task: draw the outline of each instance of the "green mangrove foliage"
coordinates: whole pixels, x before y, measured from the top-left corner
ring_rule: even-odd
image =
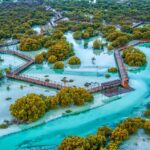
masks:
[[[68,60],[68,64],[73,65],[77,65],[81,64],[81,62],[80,58],[76,57],[77,56],[73,56]]]
[[[24,38],[20,40],[20,42],[19,49],[23,51],[32,51],[39,50],[41,47],[41,45],[40,41],[36,40],[38,39],[27,37],[29,38]]]
[[[73,35],[74,39],[79,40],[82,38],[82,32],[80,31],[76,31],[76,33],[75,31]]]
[[[51,44],[51,48],[50,46],[48,52],[48,57],[52,55],[56,56],[58,61],[64,60],[73,55],[73,49],[71,45],[67,42],[64,40],[60,40],[60,41],[52,45]]]
[[[43,53],[43,52],[36,55],[35,57],[36,63],[41,63],[45,60],[46,60],[50,63],[55,63],[57,61],[62,61],[68,58],[74,54],[72,45],[67,42],[65,38],[62,37],[62,32],[58,30],[56,32],[54,31],[51,37],[47,36],[44,36],[46,37],[39,35],[41,36],[33,36],[39,41],[39,45],[42,47],[48,48],[48,51]],[[31,44],[27,44],[28,46]],[[59,38],[61,39],[58,39]]]
[[[48,62],[51,63],[55,63],[57,61],[57,57],[53,55],[52,55],[48,57]]]
[[[70,136],[65,138],[59,146],[58,150],[66,150],[66,148],[69,150],[74,150],[82,148],[84,150],[106,150],[119,150],[119,145],[124,141],[130,138],[128,137],[136,133],[140,128],[144,129],[147,134],[150,134],[150,120],[145,120],[141,118],[127,118],[127,119],[118,124],[118,126],[114,129],[113,130],[108,127],[105,126],[98,129],[97,133],[95,135],[91,135],[87,137],[83,138],[75,136]]]
[[[100,49],[102,46],[102,42],[99,40],[95,40],[93,43],[93,48],[96,49]]]
[[[77,105],[77,106],[85,104],[86,102],[90,102],[93,100],[93,96],[89,92],[82,88],[63,88],[54,96],[48,96],[33,94],[29,94],[20,98],[16,100],[14,104],[11,104],[10,109],[11,114],[19,121],[28,123],[36,121],[44,115],[47,111],[58,108],[59,107],[66,107],[72,105]],[[1,129],[3,126],[4,125],[1,125]]]
[[[112,67],[108,69],[108,72],[111,73],[115,73],[119,70],[115,67]]]
[[[57,95],[59,102],[59,103],[62,107],[66,107],[74,104],[75,105],[82,105],[86,103],[86,102],[90,102],[93,101],[93,97],[89,92],[82,88],[78,88],[74,87],[76,88],[64,88],[59,91]]]
[[[44,60],[44,58],[43,53],[39,53],[41,54],[37,54],[35,57],[35,61],[37,64],[41,64]]]
[[[49,11],[46,11],[43,5],[29,5],[26,3],[22,3],[20,2],[16,3],[10,2],[9,5],[10,5],[9,7],[7,3],[0,4],[0,40],[3,39],[11,38],[12,37],[16,38],[21,37],[24,35],[29,35],[33,33],[34,33],[32,26],[37,25],[42,25],[46,24],[49,19],[53,16],[53,12]]]
[[[55,61],[53,68],[56,69],[64,69],[64,63],[61,61],[57,61],[56,63]]]
[[[24,122],[33,122],[37,120],[42,117],[45,113],[46,111],[46,107],[44,102],[41,97],[35,94],[28,94],[28,95],[23,97],[16,100],[15,103],[10,106],[10,110],[12,115],[19,120],[23,121]]]
[[[144,111],[144,115],[146,118],[150,118],[150,109]]]
[[[140,50],[133,47],[129,47],[123,51],[123,55],[122,56],[124,60],[124,62],[130,66],[142,66],[146,64],[147,60],[146,59],[146,55],[141,51]]]

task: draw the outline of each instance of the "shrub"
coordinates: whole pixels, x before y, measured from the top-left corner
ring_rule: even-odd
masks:
[[[112,45],[108,45],[107,48],[108,50],[112,50],[113,48],[113,46]]]
[[[96,49],[100,49],[100,48],[102,45],[101,41],[99,40],[95,40],[93,43],[93,48]]]
[[[130,66],[142,66],[146,64],[147,60],[146,59],[146,55],[144,53],[137,49],[133,47],[130,47],[128,48],[123,51],[123,55],[122,56],[124,60],[124,62]]]
[[[75,150],[80,149],[84,150],[89,149],[90,146],[85,139],[77,136],[70,136],[66,138],[65,138],[61,144],[59,145],[58,150]]]
[[[146,120],[144,124],[144,128],[146,133],[150,135],[150,120]]]
[[[113,73],[115,73],[119,70],[115,67],[112,67],[108,69],[108,72]]]
[[[127,119],[121,123],[120,122],[119,127],[123,128],[121,129],[126,129],[127,130],[129,134],[133,134],[137,132],[138,129],[143,127],[144,123],[144,120],[140,118],[129,118]]]
[[[51,55],[50,57],[49,55],[48,62],[51,63],[55,63],[57,61],[57,57],[53,55]]]
[[[106,141],[106,137],[103,135],[91,135],[87,137],[86,140],[90,146],[90,150],[97,150],[98,149],[102,146],[103,146]]]
[[[91,102],[93,99],[92,93],[91,95],[89,92],[82,88],[78,88],[74,87],[76,88],[64,88],[59,91],[56,96],[57,96],[59,103],[62,107],[65,107],[73,104],[78,105],[82,105],[86,102]]]
[[[38,64],[42,63],[44,61],[44,57],[42,53],[38,54],[35,56],[35,62]]]
[[[76,31],[76,33],[75,31],[73,35],[74,39],[79,40],[82,38],[82,32],[80,31]]]
[[[118,145],[117,143],[111,142],[110,142],[107,147],[108,150],[119,150]]]
[[[56,69],[64,69],[64,63],[62,61],[58,61],[54,64],[53,68]]]
[[[5,69],[6,74],[7,74],[11,73],[11,69],[12,71],[11,67]]]
[[[78,57],[74,56],[73,56],[69,59],[68,64],[73,65],[77,65],[81,63],[80,59]]]
[[[119,142],[119,143],[127,139],[128,139],[128,131],[125,129],[123,129],[119,127],[115,128],[112,132],[111,139],[115,142]]]
[[[8,124],[4,123],[3,123],[1,124],[0,125],[0,129],[4,129],[8,128]]]
[[[61,39],[63,36],[63,32],[60,30],[55,30],[52,35],[53,38],[57,39]]]
[[[145,111],[144,112],[144,116],[148,118],[150,118],[150,109]]]
[[[104,74],[105,78],[110,78],[111,77],[110,74],[105,74],[105,76]]]
[[[86,39],[90,38],[90,34],[86,31],[85,30],[82,34],[82,38],[85,39]]]
[[[106,126],[99,128],[97,132],[97,135],[103,135],[107,137],[111,135],[112,131],[113,130]]]
[[[19,49],[23,51],[32,51],[37,50],[41,48],[41,44],[39,40],[35,39],[30,37],[31,38],[27,37],[29,38],[23,38],[20,42],[20,44]]]
[[[45,101],[46,106],[47,110],[52,109],[53,109],[57,108],[58,104],[58,98],[55,96],[50,96],[46,98]]]
[[[64,60],[73,55],[73,50],[71,45],[64,40],[61,40],[57,42],[50,47],[48,51],[48,57],[52,56],[53,54],[56,58],[57,56],[57,60],[61,61],[59,60]]]
[[[37,120],[42,117],[45,113],[46,109],[45,103],[44,102],[40,96],[35,94],[28,94],[28,95],[23,97],[16,100],[15,103],[10,106],[10,110],[12,115],[16,118],[21,121],[28,122],[33,122]]]

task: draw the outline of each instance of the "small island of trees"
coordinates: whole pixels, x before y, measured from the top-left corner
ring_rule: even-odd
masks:
[[[14,104],[11,104],[10,109],[11,114],[20,122],[27,123],[34,122],[41,118],[46,112],[52,109],[56,109],[58,107],[67,107],[73,105],[80,106],[93,101],[93,95],[89,93],[89,92],[82,88],[79,88],[76,87],[72,88],[63,88],[55,95],[57,96],[48,96],[33,94],[29,94],[25,96],[16,100]]]
[[[99,40],[95,40],[93,43],[93,48],[96,49],[100,49],[102,46],[102,42]]]
[[[57,61],[56,63],[55,61],[53,68],[56,69],[64,69],[64,65],[63,61]]]
[[[130,66],[136,66],[134,67],[143,66],[146,64],[147,60],[146,59],[146,55],[141,51],[140,50],[133,47],[129,47],[123,51],[123,55],[122,56],[124,60],[124,62]]]
[[[127,119],[118,124],[118,126],[114,129],[113,130],[110,128],[106,126],[99,128],[96,134],[90,135],[84,138],[83,137],[73,136],[66,137],[59,146],[58,150],[66,150],[66,148],[70,150],[82,149],[83,150],[92,150],[90,149],[99,150],[119,150],[119,145],[124,141],[128,139],[129,139],[130,136],[136,133],[137,133],[138,129],[144,129],[146,133],[150,135],[150,120],[145,120],[141,118],[127,118]]]
[[[35,94],[28,94],[28,95],[18,99],[18,100],[14,101],[16,102],[10,106],[10,110],[12,115],[19,120],[20,120],[24,122],[33,122],[37,120],[42,117],[45,113],[46,111],[46,107],[44,102],[41,97]]]
[[[73,65],[77,65],[81,64],[81,62],[80,58],[76,57],[77,56],[73,56],[68,60],[68,64]]]
[[[20,40],[20,42],[19,49],[23,51],[32,51],[39,50],[41,47],[42,46],[39,40],[39,39],[34,38],[30,37],[26,38],[24,38]]]
[[[112,67],[108,69],[108,72],[111,73],[115,73],[119,70],[115,67]]]

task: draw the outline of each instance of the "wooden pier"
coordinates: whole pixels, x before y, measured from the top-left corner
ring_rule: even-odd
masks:
[[[117,50],[115,50],[114,55],[116,62],[116,63],[118,67],[119,74],[120,76],[121,84],[124,88],[128,88],[130,86],[128,84],[129,80],[128,75],[126,70],[121,56],[119,51]]]

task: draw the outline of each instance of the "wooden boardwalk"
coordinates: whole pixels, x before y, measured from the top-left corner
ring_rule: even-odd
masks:
[[[130,89],[131,89],[128,85],[129,80],[127,72],[120,54],[120,51],[128,47],[128,46],[132,46],[142,43],[150,42],[150,40],[138,40],[130,42],[128,44],[120,48],[115,50],[114,55],[118,69],[120,77],[120,79],[116,80],[114,80],[102,83],[101,84],[100,86],[89,88],[87,90],[92,93],[103,91],[107,90],[104,93],[104,95],[108,96],[112,95],[113,97],[116,93],[117,96],[119,92],[120,93],[131,91]],[[62,84],[51,81],[44,81],[40,79],[36,79],[28,76],[19,75],[19,73],[34,63],[35,61],[34,59],[19,52],[10,50],[0,50],[0,53],[12,54],[22,58],[23,59],[24,59],[28,62],[26,63],[10,73],[6,75],[9,78],[13,79],[30,83],[35,84],[46,87],[50,88],[54,88],[59,90],[65,87],[69,87]],[[120,87],[121,85],[124,89],[119,90],[116,92],[111,92],[112,90],[109,89],[114,88]],[[125,89],[129,89],[130,90],[125,90]],[[110,92],[108,92],[109,90]],[[114,94],[111,94],[112,93]]]
[[[28,61],[34,61],[34,59],[26,55],[16,51],[12,50],[4,50],[0,49],[0,53],[8,54],[12,54],[22,58]]]
[[[21,75],[23,76],[18,75],[14,75],[13,73],[11,74],[9,74],[5,75],[9,78],[11,78],[17,80],[26,82],[38,85],[50,88],[60,89],[59,90],[62,88],[66,87],[68,87],[61,84],[59,84],[55,82],[49,81],[50,82],[43,81],[40,79],[35,79],[29,76],[25,76]]]
[[[14,45],[19,43],[19,41],[18,40],[14,40],[10,42],[0,43],[0,47],[2,47]]]

